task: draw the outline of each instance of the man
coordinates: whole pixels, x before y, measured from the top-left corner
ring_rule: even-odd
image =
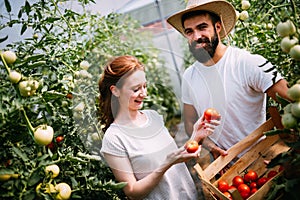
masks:
[[[182,91],[183,111],[185,127],[187,134],[191,135],[194,124],[207,108],[212,107],[216,108],[220,113],[222,117],[221,124],[215,131],[215,133],[203,141],[203,146],[209,149],[215,158],[220,155],[227,155],[227,150],[254,130],[266,120],[266,94],[270,97],[276,100],[276,93],[283,97],[288,99],[286,93],[288,89],[287,82],[275,69],[277,68],[260,55],[254,55],[244,50],[234,47],[228,46],[222,43],[222,39],[226,37],[234,27],[236,19],[236,13],[234,7],[226,1],[222,0],[190,0],[186,9],[171,16],[166,21],[187,38],[190,50],[197,61],[183,73]]]

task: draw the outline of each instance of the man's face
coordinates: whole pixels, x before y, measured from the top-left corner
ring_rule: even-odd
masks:
[[[190,18],[184,21],[184,32],[189,44],[189,48],[194,57],[201,63],[205,63],[213,57],[214,55],[219,42],[218,34],[217,34],[215,26],[213,25],[209,15],[199,15]]]

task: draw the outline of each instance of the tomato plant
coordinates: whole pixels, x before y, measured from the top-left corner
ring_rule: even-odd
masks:
[[[187,152],[190,153],[194,153],[198,150],[199,146],[199,144],[194,140],[190,140],[186,142],[185,147]]]

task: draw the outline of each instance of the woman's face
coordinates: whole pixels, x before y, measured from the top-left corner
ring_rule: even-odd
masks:
[[[143,101],[144,99],[147,95],[147,89],[145,72],[141,70],[137,70],[134,72],[129,76],[125,78],[123,85],[119,90],[119,98],[120,110],[124,110],[128,109],[130,111],[135,111],[141,109],[143,105]]]

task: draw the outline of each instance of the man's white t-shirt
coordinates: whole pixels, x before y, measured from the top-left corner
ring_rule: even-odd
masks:
[[[178,148],[174,140],[171,136],[164,124],[162,116],[155,111],[148,110],[140,111],[145,114],[147,118],[147,123],[142,126],[136,127],[132,127],[124,126],[112,123],[105,133],[102,144],[101,153],[105,153],[120,157],[127,157],[131,164],[133,172],[137,180],[140,180],[158,168],[165,161],[168,154],[177,150]],[[160,182],[150,194],[144,199],[151,200],[161,200],[182,199],[186,200],[197,199],[197,193],[195,185],[185,163],[179,163],[174,165],[166,171]]]
[[[182,88],[182,99],[183,103],[193,105],[197,111],[198,116],[202,116],[204,111],[210,107],[216,108],[220,113],[222,117],[221,124],[210,137],[218,146],[224,149],[228,149],[253,131],[266,120],[266,90],[282,78],[273,65],[260,55],[251,54],[245,50],[229,46],[221,59],[214,65],[208,67],[196,62],[185,71],[183,75]]]

